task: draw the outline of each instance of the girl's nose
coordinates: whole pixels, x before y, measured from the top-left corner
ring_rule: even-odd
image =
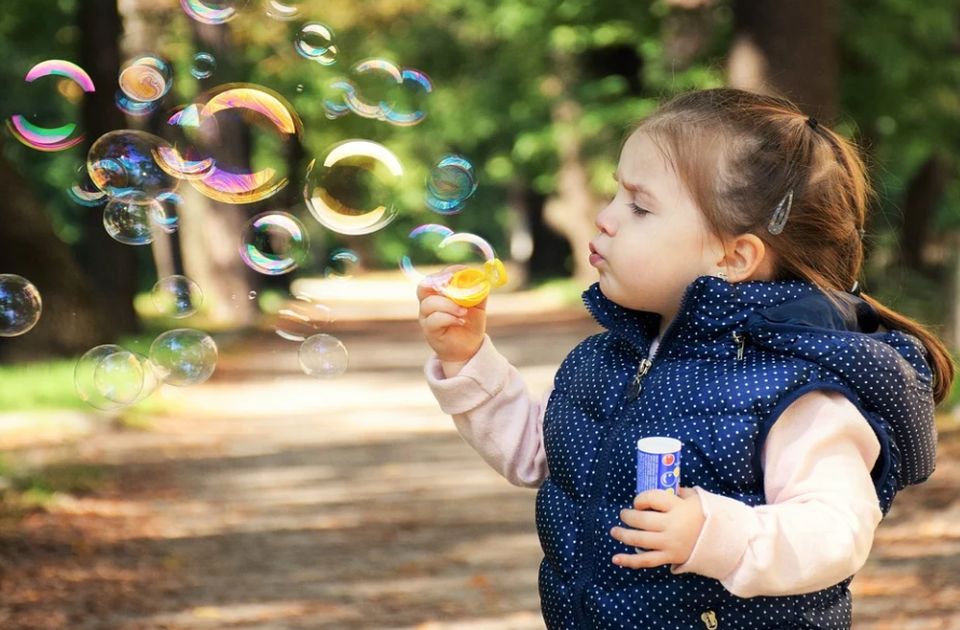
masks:
[[[608,205],[598,213],[595,222],[595,224],[599,231],[609,236],[614,234],[615,229],[615,225]]]

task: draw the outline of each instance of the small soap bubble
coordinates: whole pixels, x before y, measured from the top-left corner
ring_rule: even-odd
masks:
[[[341,234],[352,235],[368,234],[381,229],[394,220],[399,212],[396,199],[403,171],[399,158],[383,145],[367,140],[350,140],[335,145],[321,163],[314,159],[308,166],[304,193],[307,206],[313,216],[325,227]]]
[[[165,172],[157,163],[153,157],[156,152],[170,148],[169,144],[157,136],[142,131],[126,129],[108,132],[94,142],[87,155],[87,168],[91,181],[101,190],[111,196],[117,196],[130,191],[138,191],[154,197],[162,192],[175,191],[179,184],[179,180]]]
[[[214,56],[207,52],[197,52],[193,57],[193,63],[191,69],[191,75],[198,79],[205,79],[211,77],[216,68],[216,60]]]
[[[87,207],[97,207],[107,202],[107,195],[102,191],[97,188],[91,180],[85,164],[83,164],[75,169],[76,181],[67,191],[69,198],[79,205]]]
[[[42,302],[40,294],[36,287],[24,277],[14,274],[0,274],[0,337],[11,337],[21,335],[29,331],[36,325],[40,318],[42,310]]]
[[[240,10],[244,9],[249,0],[180,0],[181,7],[187,15],[198,22],[214,25],[224,24],[235,18]]]
[[[295,48],[301,56],[327,66],[334,64],[338,53],[337,47],[333,44],[334,34],[328,26],[320,23],[308,23],[301,28],[296,37]]]
[[[274,19],[282,21],[288,21],[293,20],[299,17],[301,13],[301,6],[304,0],[268,0],[266,4],[266,12],[268,16]]]
[[[434,165],[429,174],[427,181],[427,192],[426,199],[429,206],[439,214],[453,214],[459,212],[465,202],[475,191],[477,187],[477,182],[474,169],[471,163],[460,155],[446,155]]]
[[[306,260],[309,253],[309,239],[305,228],[301,222],[293,216],[284,212],[265,212],[255,216],[245,225],[240,244],[240,255],[245,264],[255,271],[268,275],[278,275],[290,272],[295,269]]]
[[[203,300],[203,294],[198,284],[186,276],[180,275],[171,275],[157,281],[151,290],[151,298],[158,314],[169,317],[178,318],[184,318],[192,315],[201,307]]]
[[[184,328],[167,331],[158,336],[151,345],[149,353],[150,359],[156,367],[160,378],[165,383],[177,386],[186,386],[200,384],[207,380],[214,372],[218,357],[217,345],[211,337],[202,331]]]
[[[120,88],[125,95],[134,101],[145,103],[156,101],[165,95],[170,90],[172,83],[172,72],[168,63],[159,57],[147,54],[136,57],[125,64],[121,70],[118,81]]]
[[[298,352],[299,363],[304,373],[317,378],[330,378],[338,376],[344,373],[348,366],[348,353],[346,348],[340,340],[328,334],[321,333],[312,336],[303,341]]]
[[[278,336],[286,340],[301,342],[321,331],[324,327],[334,321],[333,312],[329,307],[316,301],[307,295],[298,294],[286,303],[277,311],[277,324],[275,330]]]
[[[328,259],[327,265],[324,271],[324,276],[330,278],[346,279],[351,278],[359,267],[360,262],[360,258],[358,254],[350,249],[343,248],[339,248],[332,251]]]
[[[162,221],[165,214],[163,206],[154,198],[138,191],[131,191],[110,199],[103,212],[103,223],[107,232],[111,237],[119,242],[130,245],[145,245],[151,243],[154,239],[154,225]]]
[[[410,251],[402,256],[399,262],[401,271],[414,283],[420,283],[427,276],[416,268],[422,265],[435,265],[440,262],[437,253],[440,243],[448,237],[454,234],[453,230],[445,226],[437,224],[425,224],[415,228],[407,235],[412,242]]]
[[[252,290],[248,292],[248,296],[247,296],[249,300],[255,300],[257,296],[257,292]]]
[[[296,91],[299,92],[303,92],[304,90],[304,85],[302,84],[298,84],[296,87]]]
[[[129,351],[117,345],[106,344],[95,347],[82,355],[75,366],[74,375],[74,384],[79,397],[92,407],[103,410],[114,410],[141,401],[152,393],[160,383],[155,367],[149,359],[141,354]]]

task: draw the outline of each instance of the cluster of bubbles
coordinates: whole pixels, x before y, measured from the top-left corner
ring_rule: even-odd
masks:
[[[42,308],[41,296],[35,285],[25,278],[15,274],[0,274],[0,337],[10,337],[22,335],[32,329],[40,319]]]
[[[149,396],[163,383],[176,386],[190,386],[205,382],[214,372],[218,356],[217,345],[208,334],[195,329],[181,328],[164,332],[155,338],[149,349],[149,356],[112,344],[96,346],[82,355],[74,368],[74,383],[78,396],[92,407],[103,410],[113,410],[137,403]]]
[[[303,123],[286,98],[263,86],[243,82],[219,85],[167,114],[163,137],[134,129],[112,131],[95,140],[69,194],[76,203],[89,207],[103,206],[103,227],[118,242],[134,246],[150,244],[161,233],[171,233],[178,228],[179,186],[189,186],[210,199],[229,204],[263,203],[288,185],[288,176],[274,168],[231,163],[232,156],[218,144],[241,125],[271,134],[284,148],[303,142]],[[309,214],[326,229],[347,236],[369,235],[391,224],[398,215],[400,190],[405,170],[399,158],[383,144],[365,139],[352,139],[332,145],[324,155],[308,162],[302,194]],[[218,351],[210,336],[200,331],[181,327],[158,336],[146,357],[114,345],[94,347],[77,363],[76,388],[81,397],[97,408],[112,409],[141,400],[160,384],[187,385],[204,382],[213,372]],[[381,59],[367,59],[352,66],[348,77],[333,81],[323,105],[327,118],[334,119],[350,114],[403,127],[418,125],[426,116],[424,104],[434,85],[425,73]],[[239,238],[239,259],[252,270],[271,277],[292,272],[310,259],[308,228],[291,213],[273,209],[249,218]],[[277,335],[300,344],[299,361],[304,373],[321,377],[334,376],[345,371],[349,357],[343,343],[320,329],[333,320],[328,308],[300,295],[278,313]],[[424,224],[410,232],[411,248],[418,253],[401,257],[400,269],[416,283],[425,279],[417,266],[454,261],[489,263],[496,257],[484,239],[437,224]],[[125,62],[118,77],[117,106],[131,117],[154,113],[172,87],[171,65],[156,55],[144,54]],[[426,181],[425,206],[443,216],[461,212],[478,185],[471,161],[459,155],[444,155],[432,166]],[[199,285],[184,275],[159,278],[150,295],[157,314],[182,319],[196,313],[204,299]],[[17,114],[6,123],[22,143],[45,152],[66,149],[84,140],[74,124],[44,128]],[[334,65],[340,56],[331,27],[311,21],[298,28],[293,47],[301,57],[325,66]],[[205,24],[225,24],[246,8],[250,0],[180,0],[186,15]],[[27,73],[27,82],[54,74],[88,92],[94,91],[94,84],[82,69],[66,61],[52,60],[38,64]],[[322,272],[326,278],[347,279],[360,267],[360,257],[350,249],[332,250]],[[264,5],[269,18],[287,21],[301,17],[301,0],[267,0]],[[193,56],[190,74],[198,81],[216,73],[215,56],[201,50]],[[33,327],[25,305],[18,316],[0,320],[4,327],[0,334],[20,334]],[[0,280],[0,308],[5,308],[6,289]],[[449,276],[433,278],[439,288],[450,282]],[[39,297],[36,293],[35,316],[39,317]]]
[[[415,69],[401,68],[387,60],[379,59],[368,59],[354,65],[349,78],[341,78],[331,82],[329,89],[336,94],[323,102],[327,117],[333,119],[352,113],[361,117],[384,121],[397,126],[413,126],[423,121],[426,115],[422,107],[422,100],[434,89],[431,80],[425,73]]]

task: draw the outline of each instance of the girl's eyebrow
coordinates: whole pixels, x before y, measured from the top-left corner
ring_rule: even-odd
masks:
[[[624,186],[625,189],[635,193],[639,193],[655,201],[658,201],[657,197],[647,188],[638,182],[623,180],[616,170],[613,174],[613,179]]]

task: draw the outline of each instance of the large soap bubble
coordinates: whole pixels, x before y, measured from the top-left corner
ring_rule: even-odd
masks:
[[[24,277],[14,274],[0,274],[0,337],[9,337],[21,335],[32,329],[40,319],[42,308],[42,302],[40,294],[36,287]]]
[[[130,245],[145,245],[154,241],[154,225],[160,226],[164,221],[165,213],[163,206],[157,199],[138,191],[130,191],[111,198],[103,211],[103,223],[107,232],[111,237],[119,242]]]
[[[432,167],[427,180],[427,191],[426,200],[431,209],[441,214],[453,214],[459,212],[468,198],[474,193],[477,187],[477,182],[474,168],[470,162],[461,156],[457,155],[445,155]]]
[[[156,282],[151,292],[152,301],[158,313],[164,316],[176,318],[184,318],[193,315],[203,303],[203,293],[198,284],[184,275],[175,274],[162,278]]]
[[[326,66],[334,64],[339,50],[333,43],[334,35],[332,30],[326,25],[319,23],[308,23],[301,27],[295,42],[295,47],[298,53],[305,58]]]
[[[183,386],[200,384],[207,380],[214,372],[218,357],[217,347],[212,337],[202,331],[184,328],[167,331],[156,337],[150,347],[149,356],[155,366],[162,381],[170,385]]]
[[[321,333],[312,336],[303,341],[298,352],[299,363],[304,373],[319,378],[329,378],[338,376],[345,372],[348,366],[348,353],[346,348],[340,340],[328,334]]]
[[[76,133],[77,125],[71,122],[54,128],[37,124],[21,114],[14,114],[7,122],[8,128],[15,139],[27,146],[37,150],[49,152],[63,150],[77,145],[84,140],[83,134]],[[41,77],[60,76],[76,84],[84,92],[94,92],[95,88],[92,79],[82,68],[68,61],[55,59],[41,62],[32,67],[25,76],[26,82],[32,82]]]
[[[143,355],[113,344],[104,344],[87,351],[77,362],[74,372],[74,386],[80,398],[92,407],[103,410],[114,410],[141,401],[152,393],[159,385],[160,381],[151,361]]]
[[[154,158],[156,151],[169,149],[170,145],[159,137],[142,131],[125,129],[108,132],[99,138],[90,148],[87,158],[87,167],[90,178],[97,187],[112,197],[133,191],[137,191],[151,197],[177,189],[179,180],[162,170]]]
[[[241,238],[240,251],[241,258],[247,266],[256,271],[268,275],[280,275],[294,270],[307,259],[309,252],[309,240],[306,229],[300,221],[288,213],[276,211],[263,213],[255,216],[246,224]]]
[[[396,197],[403,173],[402,165],[394,153],[381,144],[367,140],[349,140],[333,146],[322,162],[311,161],[307,170],[304,194],[309,211],[323,225],[333,231],[348,235],[368,234],[383,228],[396,218],[398,211]]]

